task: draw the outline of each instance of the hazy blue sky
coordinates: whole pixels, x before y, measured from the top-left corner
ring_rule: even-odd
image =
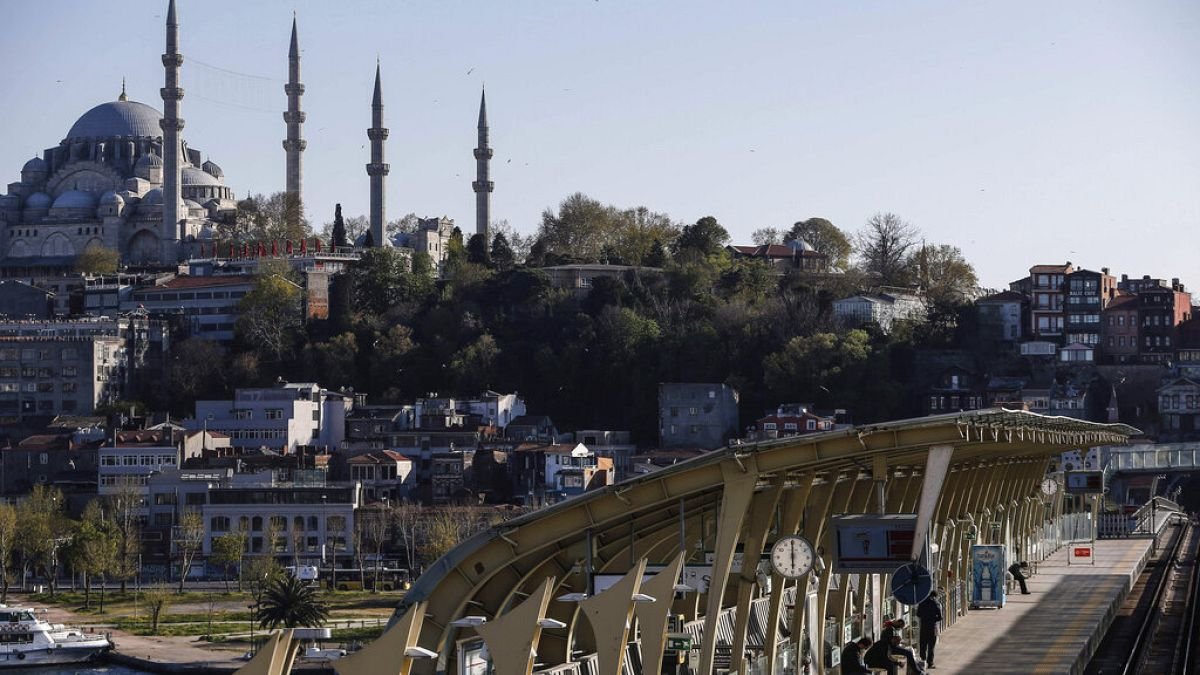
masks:
[[[1195,281],[1200,237],[1200,1],[1046,1],[779,2],[582,0],[476,1],[181,0],[185,139],[221,165],[238,194],[282,190],[286,59],[292,9],[298,11],[307,110],[304,197],[314,227],[331,218],[335,201],[351,216],[368,210],[366,129],[376,55],[382,60],[390,173],[387,192],[389,216],[445,214],[472,228],[475,128],[480,85],[487,82],[493,148],[494,217],[533,232],[542,211],[576,190],[619,206],[643,205],[689,223],[711,213],[745,244],[754,229],[820,215],[853,232],[875,211],[893,211],[922,228],[928,241],[958,245],[991,287],[1019,277],[1034,262],[1059,262]],[[17,181],[23,161],[60,141],[76,118],[93,105],[116,98],[124,75],[131,98],[161,108],[164,0],[4,0],[5,20],[0,23],[0,182]]]

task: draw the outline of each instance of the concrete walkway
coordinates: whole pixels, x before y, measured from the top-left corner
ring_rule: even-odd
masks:
[[[998,675],[1071,674],[1081,673],[1146,562],[1152,542],[1149,538],[1096,541],[1094,566],[1067,564],[1067,548],[1062,549],[1039,565],[1038,572],[1027,582],[1032,595],[1009,595],[1005,608],[973,610],[940,635],[937,647],[934,673],[938,675],[954,673]]]

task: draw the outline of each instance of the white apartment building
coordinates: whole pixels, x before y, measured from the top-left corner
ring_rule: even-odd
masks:
[[[325,390],[315,383],[284,383],[275,387],[237,389],[234,400],[196,401],[196,417],[186,423],[189,429],[217,431],[227,435],[231,446],[239,449],[264,447],[286,453],[292,453],[300,446],[339,448],[344,438],[346,416],[352,406],[352,398],[338,393]]]

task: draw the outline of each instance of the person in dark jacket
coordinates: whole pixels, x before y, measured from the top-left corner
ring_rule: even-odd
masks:
[[[871,668],[881,668],[886,669],[888,675],[898,675],[901,665],[891,658],[892,649],[899,646],[900,640],[898,635],[893,634],[888,638],[882,638],[875,642],[867,651],[864,657],[864,663]]]
[[[849,642],[844,646],[841,656],[841,674],[846,675],[870,675],[870,670],[864,661],[863,653],[871,646],[872,642],[868,637],[863,637],[855,641]]]
[[[919,653],[927,668],[934,668],[934,653],[938,633],[943,617],[941,606],[938,600],[936,591],[931,591],[930,595],[918,605],[916,612],[920,621],[919,640]]]
[[[1026,581],[1027,577],[1023,573],[1028,567],[1028,563],[1025,561],[1020,561],[1009,567],[1008,570],[1013,576],[1014,580],[1018,582],[1020,586],[1022,594],[1030,594],[1027,588]]]

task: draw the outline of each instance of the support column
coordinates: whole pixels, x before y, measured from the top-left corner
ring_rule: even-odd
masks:
[[[531,596],[507,613],[477,627],[476,631],[484,641],[490,653],[495,675],[528,675],[532,672],[537,654],[537,648],[542,630],[541,621],[545,616],[556,580],[549,576]]]
[[[816,474],[809,473],[799,480],[797,486],[785,492],[783,499],[783,510],[780,527],[780,536],[786,536],[796,532],[800,522],[807,498],[811,491]],[[765,650],[765,656],[772,669],[776,661],[778,648],[778,631],[784,594],[784,586],[787,580],[772,569],[772,593],[768,608],[768,624],[770,633]],[[800,603],[803,599],[798,588],[796,603]],[[792,628],[794,634],[800,630],[794,622]],[[805,580],[799,580],[797,585],[803,584]]]
[[[716,627],[735,549],[746,513],[754,493],[758,477],[757,462],[752,454],[736,462],[728,459],[720,464],[724,486],[719,515],[711,581],[709,585],[700,658],[700,673],[712,673],[717,640]]]
[[[598,668],[597,675],[621,675],[626,643],[634,611],[634,595],[640,592],[642,579],[647,561],[643,558],[619,581],[603,592],[580,602],[580,610],[588,619],[595,637]]]
[[[675,584],[679,582],[685,554],[681,551],[669,565],[653,577],[642,584],[642,592],[654,598],[656,602],[636,604],[634,610],[640,629],[640,638],[642,670],[647,673],[655,673],[663,657],[666,640],[668,619],[670,615]]]
[[[773,525],[776,506],[783,489],[784,476],[780,474],[769,488],[765,489],[755,497],[750,510],[750,519],[745,532],[742,569],[739,574],[736,603],[734,631],[734,641],[732,647],[731,672],[740,672],[743,664],[750,605],[753,590],[757,582],[756,572],[769,528]]]
[[[361,649],[331,664],[338,675],[410,675],[413,663],[418,652],[412,649],[418,646],[417,642],[425,615],[427,603],[418,601],[402,617],[378,638],[368,643]]]

